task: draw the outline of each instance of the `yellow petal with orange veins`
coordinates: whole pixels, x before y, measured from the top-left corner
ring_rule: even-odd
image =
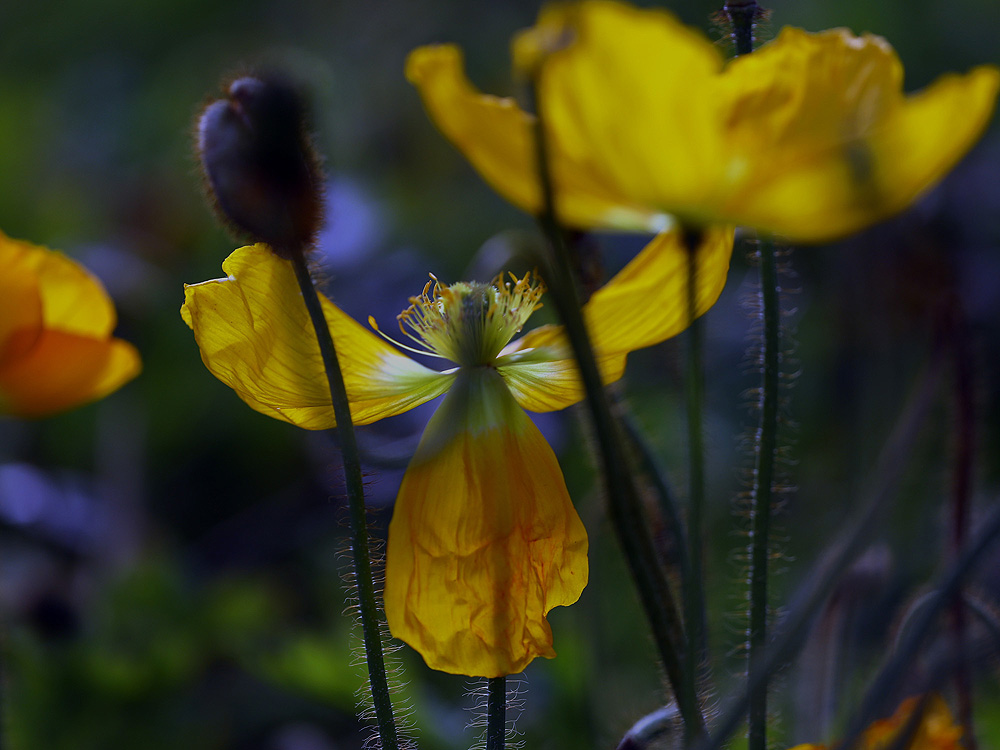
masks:
[[[391,633],[416,649],[431,668],[451,673],[491,677],[521,672],[536,656],[554,657],[552,634],[545,615],[553,608],[577,601],[588,580],[586,532],[570,500],[558,462],[543,436],[512,398],[499,374],[490,367],[462,369],[441,406],[432,418],[404,478],[389,531],[384,607]]]
[[[141,368],[140,356],[132,345],[110,336],[117,322],[114,307],[99,281],[82,266],[61,253],[7,237],[0,232],[0,401],[0,413],[23,417],[44,417],[104,397],[137,375]]]
[[[205,366],[255,410],[307,429],[323,429],[336,426],[327,379],[316,338],[290,262],[276,256],[263,244],[236,249],[222,265],[228,277],[186,286],[181,315],[194,332]],[[411,360],[321,296],[323,310],[335,343],[355,424],[365,424],[409,410],[445,392],[454,374],[433,371]]]
[[[537,214],[542,208],[535,154],[534,117],[520,109],[513,99],[484,95],[474,88],[464,73],[462,52],[452,44],[417,48],[408,56],[405,76],[417,87],[430,117],[441,131],[473,165],[494,189],[519,208]],[[573,186],[571,190],[559,190],[556,196],[556,207],[561,220],[573,225],[617,228],[625,230],[654,231],[663,225],[663,216],[642,206],[629,206],[608,190],[583,157],[575,157],[564,153],[555,142],[550,155],[550,167],[559,184]]]
[[[595,292],[583,309],[584,316],[603,382],[610,383],[622,377],[628,352],[656,344],[678,334],[689,326],[686,297],[688,253],[681,232],[673,231],[656,237],[602,288]],[[520,405],[529,411],[544,412],[562,409],[583,399],[585,394],[572,353],[561,326],[549,325],[534,329],[510,344],[497,360],[497,367]],[[702,233],[697,250],[697,314],[701,315],[715,303],[725,284],[733,245],[733,228],[715,227]]]

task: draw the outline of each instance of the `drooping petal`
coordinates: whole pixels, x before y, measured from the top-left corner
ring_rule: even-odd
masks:
[[[604,286],[595,292],[583,309],[595,350],[600,354],[632,351],[650,346],[677,335],[690,325],[687,308],[688,251],[680,231],[659,234],[631,261]],[[700,316],[713,306],[721,293],[727,279],[734,238],[733,228],[716,226],[705,231],[701,236],[696,252],[696,314]]]
[[[677,335],[689,325],[687,309],[687,273],[688,253],[681,233],[675,230],[657,236],[631,261],[603,287],[595,292],[583,309],[584,316],[604,382],[609,384],[622,376],[628,352],[650,346]],[[519,404],[525,409],[541,412],[562,409],[585,397],[576,366],[561,326],[549,325],[534,329],[505,349],[497,365]],[[717,227],[703,232],[697,251],[697,315],[703,314],[715,303],[725,284],[733,245],[732,228]]]
[[[725,117],[738,168],[724,209],[746,224],[765,228],[797,242],[826,241],[852,233],[903,210],[932,185],[939,181],[974,144],[990,119],[1000,84],[1000,70],[991,66],[977,67],[965,75],[944,75],[924,90],[905,97],[902,91],[903,69],[895,52],[884,39],[871,35],[856,37],[843,28],[813,34],[787,27],[774,42],[733,62],[721,80],[730,112]]]
[[[534,117],[521,110],[513,99],[484,95],[474,88],[465,75],[461,50],[453,45],[419,47],[410,54],[406,68],[407,78],[418,88],[430,117],[452,143],[466,156],[487,182],[510,202],[531,213],[538,213],[542,205],[534,148]],[[573,187],[559,190],[556,198],[559,217],[572,225],[609,227],[626,230],[655,231],[663,225],[664,220],[660,213],[643,206],[631,205],[608,189],[584,158],[577,158],[565,153],[555,141],[550,157],[552,170],[560,185]]]
[[[137,375],[141,368],[139,355],[133,346],[110,335],[116,324],[115,308],[101,285],[87,270],[61,253],[8,238],[0,232],[0,359],[0,412],[25,417],[47,416],[104,397]]]
[[[276,256],[263,244],[236,249],[222,265],[228,277],[186,286],[181,315],[194,332],[205,366],[255,410],[307,429],[323,429],[336,426],[327,379],[316,339],[290,262]],[[452,381],[453,373],[433,371],[413,361],[321,297],[322,306],[336,347],[355,423],[365,424],[403,412],[442,394]]]
[[[384,609],[392,634],[413,646],[432,668],[452,673],[489,677],[518,673],[537,656],[553,657],[552,634],[545,615],[554,607],[576,602],[588,580],[586,532],[570,500],[555,456],[538,429],[517,405],[500,376],[490,368],[463,368],[428,426],[401,486],[389,532]]]

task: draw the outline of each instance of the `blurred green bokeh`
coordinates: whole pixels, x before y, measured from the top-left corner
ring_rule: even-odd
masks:
[[[508,71],[510,34],[534,21],[536,2],[320,2],[316,0],[145,0],[56,0],[0,5],[0,230],[66,252],[97,272],[119,305],[119,334],[138,345],[145,360],[141,377],[107,400],[43,422],[0,421],[0,463],[46,485],[49,505],[23,507],[0,518],[0,587],[9,743],[12,750],[138,748],[314,750],[359,747],[369,734],[355,717],[356,690],[362,684],[342,580],[345,541],[336,452],[326,436],[309,434],[254,413],[203,367],[192,336],[179,317],[183,284],[221,276],[220,262],[235,247],[206,208],[191,148],[191,129],[200,105],[235,73],[260,65],[285,69],[311,93],[316,140],[330,177],[329,292],[356,316],[375,303],[384,317],[402,309],[432,271],[445,280],[491,275],[532,229],[532,222],[494,195],[431,125],[402,73],[406,53],[419,44],[454,40],[465,48],[471,77],[487,92],[514,93]],[[977,508],[996,501],[1000,472],[1000,183],[1000,139],[996,125],[950,179],[905,216],[840,245],[793,252],[786,284],[798,344],[788,347],[800,373],[790,398],[788,506],[783,514],[775,603],[784,601],[855,504],[905,395],[930,355],[940,300],[958,295],[973,333],[977,392]],[[573,412],[546,422],[592,542],[591,583],[577,606],[551,613],[559,659],[533,664],[520,728],[531,748],[607,748],[664,698],[654,652],[601,503],[583,417]],[[750,458],[738,441],[754,421],[744,392],[757,384],[752,368],[742,374],[749,322],[739,300],[753,290],[752,270],[739,248],[726,292],[708,317],[709,585],[711,637],[720,697],[739,681],[740,541],[732,508]],[[872,563],[865,619],[856,610],[840,717],[890,640],[895,620],[942,562],[953,416],[947,391],[937,406]],[[905,62],[908,90],[923,86],[941,73],[999,59],[1000,4],[993,0],[782,0],[773,3],[770,28],[844,26],[887,36]],[[628,378],[617,389],[639,418],[678,488],[685,487],[682,345],[668,342],[631,356]],[[447,750],[471,745],[465,680],[431,672],[406,648],[398,653],[421,747]],[[375,533],[383,536],[402,465],[421,425],[407,422],[361,430],[367,446],[394,446],[368,469]],[[792,670],[776,690],[788,742],[810,738]],[[718,5],[701,0],[669,7],[718,38],[711,17]],[[612,266],[637,247],[636,239],[601,238]],[[1000,590],[993,563],[976,584],[995,599]],[[982,716],[1000,713],[1000,693],[983,695]],[[1000,746],[996,719],[985,719],[980,731]]]

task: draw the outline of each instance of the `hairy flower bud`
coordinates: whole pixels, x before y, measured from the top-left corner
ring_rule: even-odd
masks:
[[[196,124],[196,145],[208,189],[221,220],[236,232],[250,235],[254,240],[268,244],[279,255],[286,258],[306,250],[312,243],[322,221],[322,176],[318,158],[310,143],[306,127],[306,108],[300,96],[290,84],[280,78],[257,76],[237,78],[227,88],[224,97],[205,106]]]

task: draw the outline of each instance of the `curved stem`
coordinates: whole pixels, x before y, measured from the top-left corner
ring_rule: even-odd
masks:
[[[748,645],[748,674],[759,672],[767,643],[768,585],[768,565],[770,554],[769,531],[776,444],[779,378],[780,313],[777,268],[774,245],[768,240],[762,240],[758,246],[761,303],[763,319],[762,357],[763,379],[758,403],[759,423],[755,440],[755,462],[751,494],[750,567],[750,603]],[[748,750],[766,750],[767,681],[749,697],[748,736]]]
[[[495,678],[488,678],[487,683],[487,721],[486,750],[504,750],[506,739],[506,676],[502,676]]]
[[[535,148],[543,199],[539,222],[550,244],[553,257],[546,270],[552,296],[576,360],[597,439],[609,504],[609,514],[648,619],[658,651],[685,724],[686,731],[694,738],[704,733],[704,721],[696,698],[685,686],[692,684],[685,677],[681,656],[685,647],[685,640],[674,596],[659,564],[632,477],[625,463],[619,431],[612,416],[583,319],[574,280],[571,273],[572,263],[562,230],[557,221],[540,102],[536,100]]]
[[[306,264],[303,252],[292,253],[292,261],[298,283],[313,326],[315,330],[329,385],[343,460],[348,501],[353,565],[358,591],[362,633],[377,724],[383,750],[396,750],[399,745],[388,687],[379,624],[380,620],[371,567],[363,483],[358,449],[345,386],[336,351],[321,305],[318,294]]]
[[[659,502],[659,506],[664,518],[669,526],[676,553],[669,560],[663,559],[666,564],[674,562],[678,565],[682,581],[690,577],[690,556],[686,530],[683,523],[676,496],[667,477],[658,462],[652,450],[632,416],[626,412],[620,414],[620,422],[636,455],[640,471],[645,474]]]

